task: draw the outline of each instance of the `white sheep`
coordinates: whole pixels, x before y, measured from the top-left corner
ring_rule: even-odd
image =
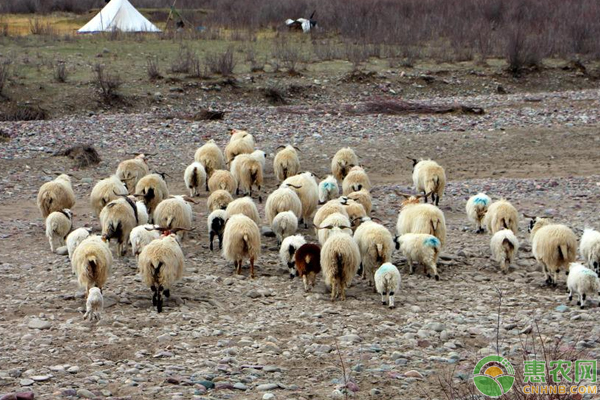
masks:
[[[64,209],[72,209],[76,202],[74,193],[71,184],[71,180],[69,176],[65,174],[61,174],[52,181],[44,183],[40,188],[37,197],[37,204],[43,218],[47,218],[52,212],[59,212]]]
[[[518,223],[519,219],[517,210],[511,203],[506,200],[502,199],[492,203],[488,208],[484,218],[483,222],[487,229],[492,235],[503,229],[511,229],[516,236],[518,233]]]
[[[62,209],[64,210],[52,212],[45,220],[46,228],[46,235],[49,241],[51,250],[54,253],[57,248],[64,245],[67,235],[71,232],[73,213],[68,209]]]
[[[162,312],[163,306],[162,294],[168,299],[170,296],[170,291],[174,284],[182,278],[185,272],[185,262],[183,253],[179,242],[176,235],[178,228],[172,230],[170,234],[154,240],[151,243],[144,247],[139,256],[138,263],[138,267],[142,280],[153,291],[153,306],[156,306],[158,313]]]
[[[260,231],[257,224],[253,220],[242,214],[237,214],[229,217],[225,227],[223,243],[223,255],[227,261],[234,262],[236,274],[241,274],[242,263],[245,258],[248,258],[250,262],[250,272],[251,278],[255,278],[254,271],[254,264],[260,254],[261,246],[261,242]]]
[[[266,162],[267,154],[265,151],[259,150],[255,150],[250,154],[252,158],[260,162],[261,164],[261,168],[264,170]]]
[[[359,191],[363,189],[370,190],[371,188],[371,184],[368,175],[362,167],[357,165],[357,166],[352,167],[348,173],[345,177],[342,183],[342,191],[343,195],[348,195],[353,192]]]
[[[491,203],[491,198],[484,193],[478,193],[477,195],[471,196],[468,200],[466,204],[466,211],[468,219],[475,224],[477,229],[477,233],[484,233],[483,225],[483,221],[486,214]]]
[[[532,243],[532,252],[537,261],[542,264],[546,279],[547,284],[557,286],[558,271],[563,267],[569,274],[569,265],[575,261],[577,250],[577,238],[571,229],[564,225],[558,224],[552,224],[548,219],[536,217],[532,217],[529,228],[530,235],[530,239]]]
[[[210,178],[208,182],[208,188],[211,193],[217,190],[225,190],[232,194],[234,193],[238,185],[236,180],[231,172],[226,170],[215,170]]]
[[[103,296],[101,291],[98,287],[94,287],[89,290],[88,297],[86,303],[86,312],[84,315],[84,320],[97,321],[101,320],[101,313],[103,309]]]
[[[302,203],[296,192],[289,187],[285,186],[277,189],[268,196],[265,206],[265,215],[267,222],[271,225],[275,216],[282,212],[289,211],[293,212],[299,219],[302,215]]]
[[[332,232],[331,228],[336,227],[347,227],[342,229],[345,234],[352,235],[351,223],[348,217],[343,214],[339,213],[333,213],[323,220],[322,224],[316,226],[319,244],[322,246],[326,243],[333,231]]]
[[[339,187],[336,179],[333,175],[329,175],[319,183],[319,204],[324,204],[329,201],[338,198],[339,194]]]
[[[209,179],[212,175],[215,170],[221,170],[225,169],[226,165],[224,156],[222,152],[214,140],[211,139],[197,150],[194,157],[195,161],[203,165],[207,176]],[[208,181],[206,184],[206,189],[208,192]]]
[[[275,175],[279,182],[284,181],[288,178],[297,174],[300,170],[301,166],[297,151],[297,147],[290,145],[285,146],[280,146],[276,149],[284,148],[276,154],[273,161],[273,167]]]
[[[329,201],[320,207],[316,212],[313,219],[313,224],[315,227],[315,232],[319,233],[317,227],[321,226],[324,220],[330,215],[335,213],[339,213],[345,216],[349,219],[348,213],[347,213],[345,205],[341,203],[339,199],[335,199]]]
[[[161,174],[147,174],[139,180],[135,188],[135,196],[142,199],[147,208],[147,212],[149,216],[149,220],[153,221],[154,211],[160,202],[169,197],[169,193],[167,185]]]
[[[431,194],[432,204],[439,205],[439,202],[444,193],[446,182],[446,177],[444,168],[434,161],[430,160],[418,160],[410,158],[413,162],[413,182],[417,193],[422,192],[425,194],[425,202],[427,203],[427,196]]]
[[[394,242],[391,234],[386,227],[372,220],[368,217],[363,217],[360,225],[354,232],[354,239],[358,246],[361,256],[362,277],[368,279],[369,286],[373,286],[373,290],[376,291],[374,275],[378,267],[391,261],[394,246]]]
[[[85,239],[89,236],[91,232],[91,228],[78,228],[69,233],[66,238],[66,242],[68,253],[69,259],[72,259],[73,253],[77,246]]]
[[[199,195],[199,188],[207,185],[206,178],[207,180],[206,172],[203,166],[200,162],[194,162],[185,169],[184,174],[184,179],[186,186],[190,191],[190,196],[194,197],[195,196]]]
[[[331,287],[331,301],[335,301],[338,296],[343,300],[346,298],[345,293],[346,288],[350,286],[353,278],[356,274],[360,263],[360,252],[356,243],[353,239],[347,232],[351,226],[336,226],[330,225],[322,228],[332,231],[330,236],[321,249],[321,267],[325,283]]]
[[[596,271],[596,273],[600,273],[600,232],[595,230],[586,228],[581,238],[579,251],[581,256],[588,264],[590,268]]]
[[[284,265],[289,269],[290,279],[293,279],[296,273],[295,262],[295,253],[300,247],[306,243],[305,238],[301,235],[295,235],[286,237],[282,242],[279,251],[280,259]]]
[[[402,194],[401,195],[407,198],[402,204],[401,212],[398,217],[396,228],[399,236],[409,233],[413,233],[430,234],[435,236],[440,240],[442,247],[446,242],[446,227],[444,213],[437,207],[430,204],[420,204],[419,199],[421,195],[417,196],[413,196]]]
[[[211,212],[217,210],[225,210],[228,204],[233,201],[233,197],[228,191],[219,189],[211,193],[207,200],[207,209]]]
[[[358,156],[356,154],[351,148],[347,147],[339,150],[334,156],[331,163],[331,168],[333,176],[340,181],[344,179],[352,167],[353,167],[359,164]]]
[[[119,256],[124,256],[126,252],[126,246],[129,241],[129,236],[132,229],[138,225],[136,216],[137,208],[133,202],[127,197],[123,197],[112,201],[103,208],[99,217],[102,228],[102,234],[109,241],[113,239],[117,239],[117,252]]]
[[[254,137],[246,131],[237,129],[236,130],[235,128],[230,130],[230,143],[235,141],[242,140],[252,147],[256,146],[255,145]]]
[[[567,280],[567,286],[569,293],[569,302],[572,301],[573,293],[578,294],[579,298],[577,304],[583,309],[588,296],[596,296],[596,294],[600,294],[600,281],[597,273],[590,269],[579,263],[571,263],[569,269],[569,274]]]
[[[513,263],[519,248],[519,242],[517,238],[510,229],[502,229],[493,235],[490,241],[490,247],[493,259],[499,263],[500,263],[501,270],[505,275],[508,271],[509,265]]]
[[[172,230],[176,228],[180,229],[178,235],[183,240],[185,236],[185,232],[192,229],[192,222],[193,218],[192,207],[189,203],[195,203],[194,200],[187,196],[176,195],[164,200],[156,207],[154,220],[155,224],[165,229]]]
[[[137,154],[135,158],[123,161],[119,164],[116,173],[120,181],[124,182],[130,194],[133,194],[137,184],[141,178],[149,174],[150,173],[145,154]]]
[[[369,191],[363,188],[361,190],[350,193],[346,196],[349,200],[352,200],[362,205],[367,215],[371,214],[372,208],[372,199],[371,195]]]
[[[429,279],[433,275],[436,281],[440,279],[437,270],[437,263],[442,245],[440,240],[436,237],[430,234],[412,233],[408,233],[395,238],[396,246],[404,255],[407,259],[409,267],[410,274],[414,274],[414,268],[413,261],[416,261],[424,266],[424,272]]]
[[[233,159],[241,154],[251,154],[254,150],[254,144],[253,139],[251,140],[245,139],[248,137],[252,138],[252,135],[246,133],[244,137],[237,140],[233,140],[234,135],[225,148],[225,156],[227,163],[232,163]]]
[[[132,254],[137,258],[145,246],[146,246],[154,240],[160,238],[160,233],[156,230],[154,225],[148,224],[140,225],[136,227],[131,231],[129,240],[132,250]]]
[[[228,218],[234,215],[238,214],[242,214],[248,217],[254,221],[257,226],[260,226],[261,222],[257,206],[254,202],[250,197],[243,197],[235,200],[228,204],[226,211]]]
[[[262,203],[261,187],[263,183],[263,169],[260,161],[255,158],[251,155],[246,154],[242,154],[234,158],[231,164],[231,171],[233,176],[237,183],[236,194],[239,194],[240,188],[244,195],[248,196],[252,196],[253,187],[256,186],[259,193],[259,203]]]
[[[130,196],[130,200],[131,199],[136,202],[135,203],[137,212],[137,225],[144,225],[148,223],[149,219],[148,211],[146,206],[143,200],[135,201],[135,196]]]
[[[346,197],[346,201],[342,199],[345,209],[350,221],[355,221],[360,222],[362,218],[367,216],[366,210],[362,204]],[[352,227],[354,230],[358,225],[353,224]]]
[[[285,211],[278,214],[273,220],[271,227],[276,236],[278,245],[280,245],[285,238],[292,235],[297,231],[298,227],[298,218],[293,212],[289,211]]]
[[[119,177],[117,175],[113,175],[108,178],[99,181],[94,187],[90,195],[90,203],[95,216],[98,217],[103,208],[109,203],[122,195],[128,195],[128,190],[124,183],[120,181]]]
[[[381,265],[377,270],[374,275],[376,291],[381,294],[382,305],[388,304],[390,309],[395,307],[394,298],[395,294],[400,289],[401,279],[400,273],[396,266],[389,262]]]
[[[287,178],[280,186],[280,188],[285,187],[290,187],[296,192],[302,203],[302,215],[301,222],[304,222],[305,228],[308,228],[308,221],[310,221],[318,205],[318,185],[314,175],[310,172],[306,172]]]
[[[216,235],[218,237],[219,245],[219,249],[222,249],[223,236],[226,223],[228,219],[227,213],[225,210],[217,209],[210,213],[207,219],[207,223],[210,242],[210,250],[213,251],[213,240]]]
[[[94,286],[102,290],[111,272],[112,268],[113,258],[106,238],[95,235],[91,235],[80,243],[75,250],[71,260],[72,270],[77,277],[80,287],[86,288],[86,299],[89,295],[90,289]]]

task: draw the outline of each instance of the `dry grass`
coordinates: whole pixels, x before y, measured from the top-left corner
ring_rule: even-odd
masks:
[[[58,151],[54,156],[60,156],[67,157],[74,160],[74,166],[78,168],[84,168],[93,165],[99,164],[101,160],[100,156],[96,150],[93,146],[88,144],[89,145],[77,145],[69,148],[65,150]]]

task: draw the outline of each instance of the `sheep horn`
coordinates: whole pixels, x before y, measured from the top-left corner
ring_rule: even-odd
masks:
[[[279,145],[275,150],[276,151],[281,148],[285,148],[287,146],[283,145]]]
[[[287,183],[286,185],[289,187],[294,187],[292,188],[298,189],[302,188],[302,185],[297,186],[292,184]]]
[[[113,188],[113,193],[117,196],[123,197],[127,197],[129,195],[127,194],[121,194],[117,193]],[[134,195],[135,197],[135,194]]]
[[[384,222],[380,219],[376,217],[371,217],[371,220],[377,221],[381,223],[382,223]]]
[[[363,217],[358,217],[354,218],[351,222],[351,224],[354,224],[357,220],[361,220],[361,222]]]
[[[314,228],[319,230],[324,229],[332,229],[333,227],[333,225],[323,226],[325,227],[320,227],[314,224],[313,223]]]
[[[188,202],[190,202],[194,204],[199,204],[199,203],[190,197],[186,195],[182,197],[184,198],[183,199]]]
[[[152,231],[156,230],[161,232],[168,231],[170,230],[168,228],[164,228],[157,225],[155,225],[151,228],[146,227],[144,228],[148,231]]]
[[[295,146],[291,146],[298,151],[301,151],[301,149]]]
[[[523,216],[526,218],[534,219],[538,217],[534,216],[523,213]]]
[[[423,194],[416,195],[415,197],[418,199],[423,197],[427,197],[431,195],[433,192],[434,191],[430,191],[430,192],[423,195]]]
[[[145,197],[144,194],[135,193],[131,195],[137,197],[143,197],[141,198]]]
[[[410,194],[406,194],[398,191],[394,191],[396,194],[405,198],[409,198],[413,196]]]
[[[180,231],[184,231],[188,232],[193,231],[197,228],[194,227],[190,229],[184,228],[174,228],[169,231],[172,233],[176,233]]]
[[[129,181],[135,179],[135,177],[124,178],[124,177],[122,178],[118,178],[122,181]]]
[[[351,231],[352,227],[342,225],[337,227],[338,228],[341,230],[346,229],[350,229]]]
[[[155,156],[159,153],[141,153],[145,156],[150,157]]]

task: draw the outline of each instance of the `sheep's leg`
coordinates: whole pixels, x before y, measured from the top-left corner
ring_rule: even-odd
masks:
[[[430,271],[432,272],[434,277],[436,281],[439,281],[439,277],[436,264],[435,263],[431,263],[429,266]]]
[[[386,297],[386,293],[387,295],[386,291],[382,291],[381,294],[381,301],[382,305],[386,305],[387,304]]]
[[[567,289],[569,293],[569,298],[568,296],[569,303],[571,302],[573,297],[572,290],[573,289],[569,288]]]
[[[365,279],[363,263],[361,262],[358,269],[357,274],[359,276],[363,279]]]
[[[336,297],[336,283],[334,280],[331,285],[331,301],[334,302]]]
[[[219,244],[219,249],[222,250],[222,244],[223,238],[223,234],[219,234],[218,236]]]
[[[242,263],[240,259],[239,261],[235,261],[235,266],[236,274],[241,274],[241,269]]]
[[[167,298],[171,297],[170,296],[170,289],[165,289],[163,292],[164,296]]]
[[[314,288],[316,284],[316,280],[317,274],[313,272],[311,272],[310,275],[310,282],[311,288]]]
[[[340,296],[341,300],[345,301],[346,299],[345,291],[346,289],[346,285],[342,284],[341,286],[340,284]]]
[[[55,248],[54,243],[54,239],[53,237],[49,237],[49,242],[52,254],[53,252],[54,254]]]
[[[583,293],[581,296],[582,301],[581,302],[581,309],[583,309],[585,305],[586,299],[586,293]]]
[[[209,237],[210,245],[209,244],[210,251],[213,251],[213,241],[214,237],[216,234],[215,232],[211,231],[210,234],[210,239]]]
[[[255,277],[254,270],[254,258],[250,258],[250,274],[252,279],[256,278]]]
[[[262,197],[261,186],[258,186],[258,190],[259,194],[258,199],[259,199],[259,203],[262,204]]]
[[[413,263],[411,258],[407,257],[407,263],[409,267],[409,274],[411,274],[411,276],[414,272],[414,268]]]
[[[554,273],[553,280],[553,286],[555,287],[557,286],[558,276],[558,271],[557,269]]]
[[[293,279],[295,275],[295,264],[293,263],[288,263],[288,267],[290,279]]]
[[[390,309],[395,308],[394,297],[394,293],[396,293],[392,291],[390,292],[389,293],[388,299],[389,301],[389,307]]]
[[[302,279],[303,281],[305,292],[308,292],[309,290],[308,286],[307,275],[303,275]]]
[[[439,194],[436,194],[436,198],[435,203],[436,206],[439,206],[440,197]]]
[[[506,260],[502,260],[500,264],[501,269],[502,273],[506,275],[508,272],[508,266]]]

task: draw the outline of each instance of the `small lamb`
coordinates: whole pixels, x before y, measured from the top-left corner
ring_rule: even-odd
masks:
[[[84,315],[84,320],[97,321],[101,320],[101,312],[103,309],[103,296],[101,291],[98,287],[94,287],[89,290],[89,292],[86,304],[86,312]]]
[[[600,282],[597,274],[580,263],[571,263],[569,269],[569,274],[567,280],[567,285],[569,292],[569,302],[572,301],[573,293],[579,294],[579,299],[577,303],[582,310],[585,305],[587,295],[595,295],[600,293]]]
[[[394,300],[395,292],[399,291],[401,280],[400,273],[396,266],[391,263],[384,263],[379,267],[375,273],[375,285],[378,293],[380,293],[382,297],[382,305],[388,304],[390,309],[395,307]],[[386,294],[388,298],[386,302]]]

